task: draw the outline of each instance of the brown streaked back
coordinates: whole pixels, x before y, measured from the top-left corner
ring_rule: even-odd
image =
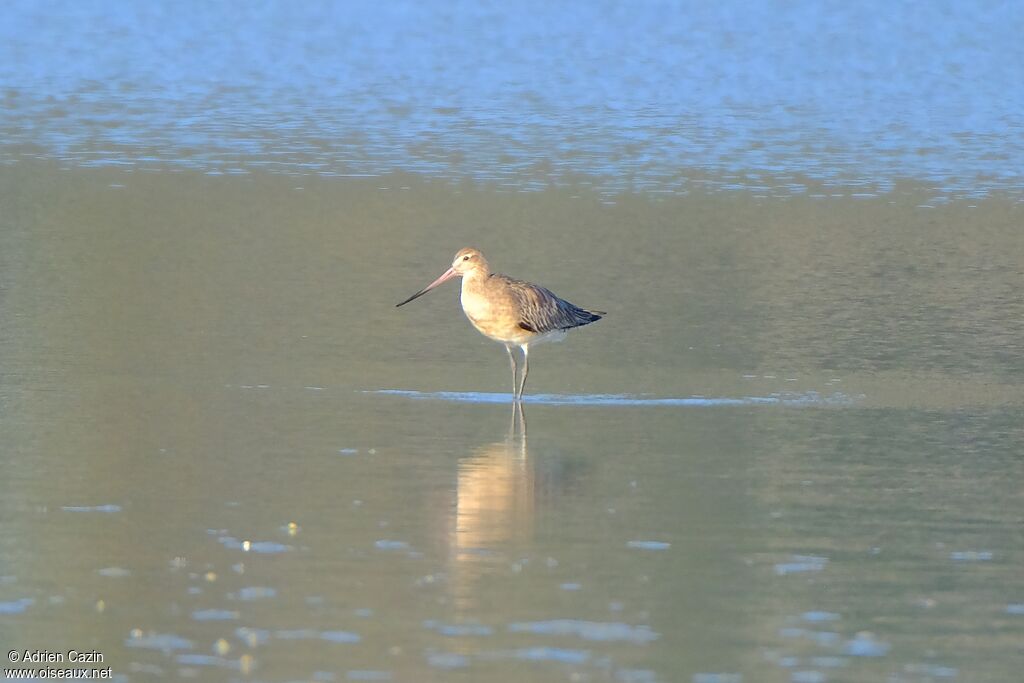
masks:
[[[501,278],[510,295],[516,302],[521,315],[519,325],[523,329],[540,334],[561,330],[566,330],[585,325],[599,320],[606,313],[584,309],[561,298],[542,286],[496,274],[491,278]]]

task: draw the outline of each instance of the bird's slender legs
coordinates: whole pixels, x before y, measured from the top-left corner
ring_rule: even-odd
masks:
[[[506,344],[505,347],[508,354],[513,375],[513,400],[518,399],[517,390],[517,385],[518,375],[517,362],[513,353],[511,344]]]
[[[512,344],[506,344],[505,347],[510,359],[510,364],[513,374],[513,401],[521,401],[528,371],[528,344],[519,345],[523,352],[523,370],[520,378],[518,370],[518,364],[514,353],[512,349]]]
[[[524,359],[523,370],[518,390],[518,396],[519,400],[522,400],[522,396],[528,372],[528,344],[523,344],[521,347]]]

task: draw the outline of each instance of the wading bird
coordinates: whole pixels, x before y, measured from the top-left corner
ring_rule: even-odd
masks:
[[[481,252],[472,248],[462,248],[455,256],[450,268],[433,282],[396,306],[408,303],[452,278],[462,277],[461,302],[464,313],[477,330],[487,337],[504,344],[509,356],[513,374],[513,400],[521,400],[528,372],[528,352],[530,344],[563,339],[567,330],[597,321],[606,313],[599,311],[586,310],[560,298],[546,288],[491,272],[489,265]],[[512,346],[519,346],[523,354],[523,370],[519,380],[518,364]]]

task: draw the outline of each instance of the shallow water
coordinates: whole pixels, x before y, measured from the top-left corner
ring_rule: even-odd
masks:
[[[1011,3],[833,3],[601,4],[250,3],[246,5],[14,1],[0,17],[0,643],[9,650],[99,651],[117,680],[392,681],[598,681],[660,683],[1016,681],[1024,632],[1024,427],[1024,329],[1019,8]],[[481,247],[497,268],[609,314],[560,343],[535,348],[522,412],[512,409],[506,354],[464,321],[452,283],[399,310],[394,305],[437,276],[462,245]]]
[[[815,392],[804,394],[779,393],[769,396],[714,397],[699,396],[681,397],[659,397],[613,394],[597,394],[563,395],[555,394],[523,395],[522,402],[528,404],[559,405],[652,407],[659,406],[694,407],[710,407],[756,405],[821,406],[835,403],[848,404],[853,403],[855,399],[838,393],[823,397]],[[418,400],[437,400],[464,403],[508,403],[511,399],[511,393],[505,394],[478,392],[424,392],[392,389],[367,392],[410,398]]]
[[[296,3],[268,0],[245,5],[159,2],[120,5],[92,0],[8,1],[0,21],[0,162],[39,156],[87,165],[188,168],[231,174],[268,170],[297,175],[377,176],[401,170],[454,180],[486,181],[512,191],[579,184],[613,196],[625,190],[672,194],[737,189],[764,195],[879,196],[909,178],[926,184],[930,203],[1010,192],[1020,199],[1024,150],[1022,9],[1018,2],[946,0],[925,5],[878,0],[777,3],[766,1],[616,3],[612,2],[508,3],[487,1]]]
[[[398,177],[381,180],[302,179],[263,174],[231,179],[186,173],[146,174],[23,163],[0,170],[3,195],[0,420],[5,437],[0,566],[0,640],[12,649],[98,649],[121,680],[186,679],[701,681],[1013,680],[1022,636],[1021,325],[1019,208],[1010,201],[921,209],[914,193],[875,201],[760,200],[704,195],[656,201],[624,194],[614,207],[570,189],[518,195]],[[447,286],[400,310],[393,305],[441,272],[454,249],[470,241],[485,249],[497,265],[610,315],[532,354],[524,436],[510,406],[505,351],[472,331],[457,308],[457,287]]]

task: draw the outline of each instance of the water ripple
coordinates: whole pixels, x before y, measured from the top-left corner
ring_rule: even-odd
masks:
[[[256,172],[367,178],[402,171],[460,181],[468,179],[526,192],[587,178],[599,192],[689,193],[695,189],[788,197],[808,192],[860,196],[889,192],[904,177],[925,180],[941,199],[1021,191],[1022,93],[1018,83],[1022,53],[1015,2],[987,3],[983,12],[967,0],[921,5],[870,0],[854,3],[719,2],[681,8],[671,3],[593,3],[578,1],[522,6],[494,1],[289,4],[286,21],[261,21],[262,11],[239,16],[228,3],[201,3],[187,12],[174,11],[174,3],[66,3],[73,23],[52,20],[63,13],[31,0],[5,2],[0,31],[0,164],[36,155],[82,166],[194,168],[218,177]]]
[[[746,406],[840,406],[856,404],[861,398],[842,393],[822,394],[815,392],[798,393],[778,393],[765,396],[721,397],[692,396],[688,397],[659,397],[625,394],[582,394],[578,395],[538,394],[523,396],[523,403],[546,405],[606,406],[639,407],[723,407]],[[486,392],[424,392],[413,390],[391,389],[366,390],[361,393],[395,396],[421,400],[436,400],[459,403],[504,404],[511,402],[511,394]]]
[[[647,643],[658,639],[660,635],[644,625],[635,626],[619,622],[595,622],[570,619],[529,622],[520,622],[509,624],[508,631],[515,633],[528,633],[551,636],[573,636],[592,641],[623,641],[637,643]]]

